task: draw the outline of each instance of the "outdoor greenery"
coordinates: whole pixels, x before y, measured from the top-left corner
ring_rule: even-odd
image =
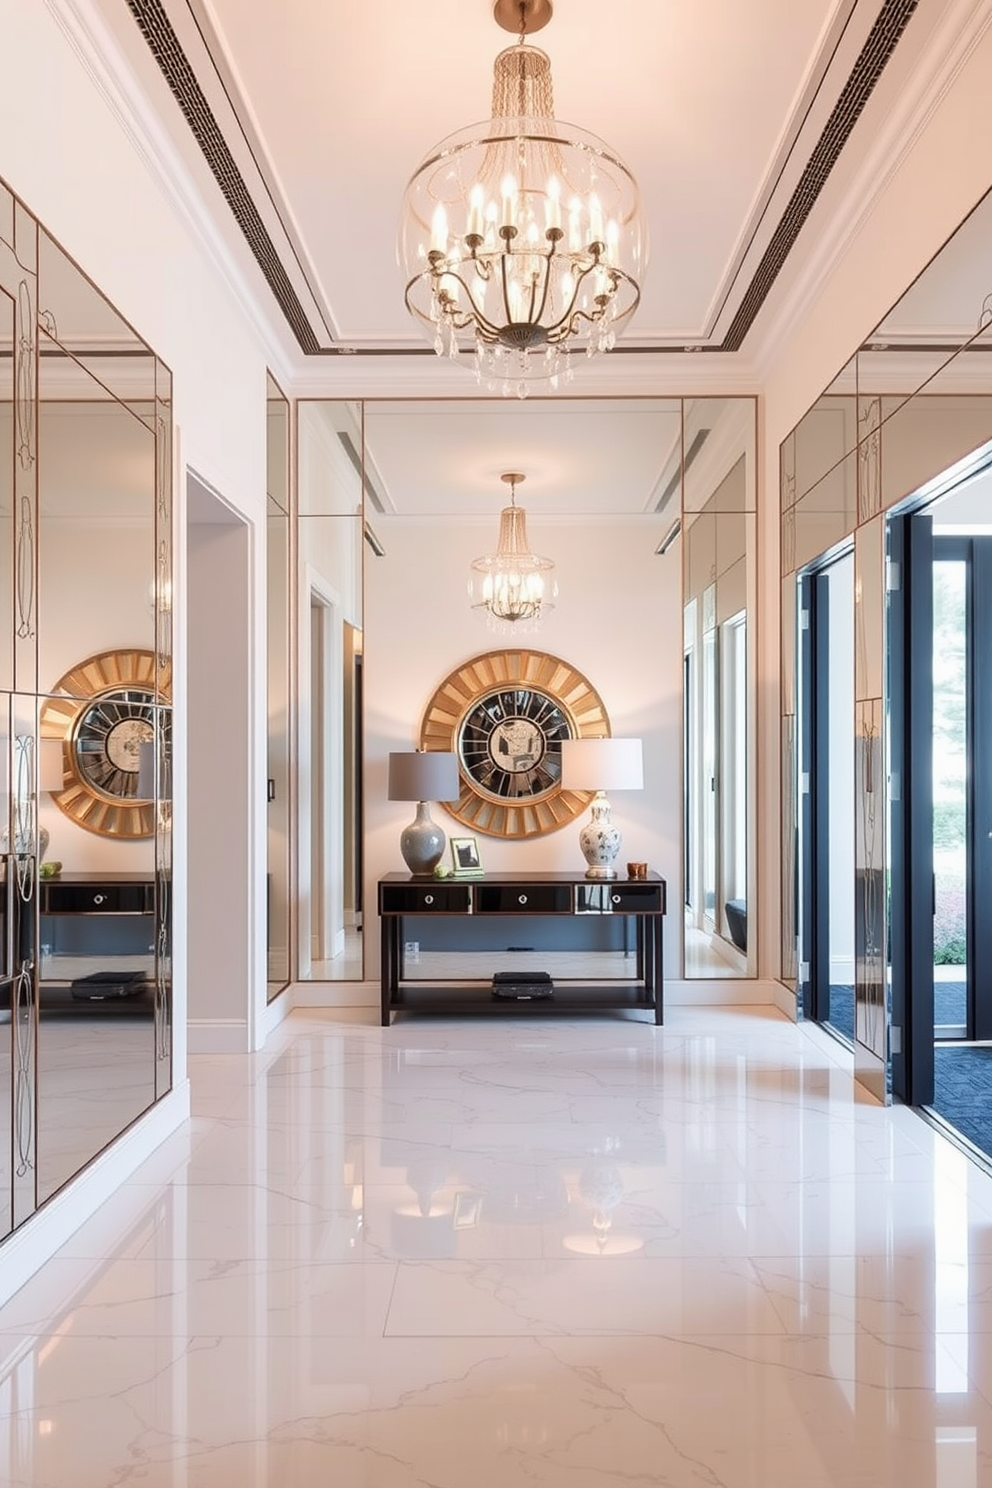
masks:
[[[966,584],[965,563],[957,561],[938,561],[934,565],[933,624],[933,840],[936,886],[934,928],[934,961],[936,965],[964,965],[967,959],[965,873],[967,805],[967,769]]]

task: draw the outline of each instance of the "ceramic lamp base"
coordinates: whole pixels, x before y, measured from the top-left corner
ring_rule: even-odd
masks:
[[[440,861],[445,849],[446,836],[443,830],[434,823],[430,815],[428,802],[419,802],[415,820],[402,832],[400,840],[401,855],[412,875],[431,875],[435,867]]]
[[[612,824],[610,803],[604,793],[598,791],[592,803],[590,821],[581,829],[579,839],[582,852],[587,864],[586,877],[590,879],[610,879],[618,877],[615,865],[620,850],[622,839],[619,830]]]

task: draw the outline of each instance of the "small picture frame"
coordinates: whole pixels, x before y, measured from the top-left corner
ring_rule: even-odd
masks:
[[[473,836],[451,837],[450,842],[453,871],[454,875],[478,875],[483,873],[477,839]]]
[[[479,1225],[482,1211],[483,1194],[473,1191],[459,1191],[455,1196],[453,1218],[453,1229],[460,1230],[474,1228]]]

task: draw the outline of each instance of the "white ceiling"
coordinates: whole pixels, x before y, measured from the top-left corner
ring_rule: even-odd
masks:
[[[521,471],[527,478],[517,491],[517,501],[534,517],[652,514],[681,447],[681,414],[678,400],[568,400],[508,404],[503,401],[372,403],[366,406],[365,433],[372,484],[388,514],[465,518],[492,517],[509,499],[509,489],[499,478],[505,471]]]
[[[166,82],[189,104],[191,90],[159,66],[134,17],[148,29],[166,20],[158,51],[174,61],[180,46],[230,163],[240,175],[300,317],[293,324],[309,374],[321,367],[319,355],[353,351],[375,367],[378,353],[419,353],[400,358],[413,398],[430,352],[406,311],[395,248],[400,203],[408,176],[441,138],[490,114],[493,59],[515,39],[492,20],[493,0],[365,0],[359,5],[337,0],[162,0],[95,0],[176,140],[224,235],[246,249],[238,227]],[[620,346],[671,352],[727,350],[731,323],[768,276],[761,264],[809,179],[811,162],[885,4],[883,0],[628,0],[620,7],[591,0],[554,0],[554,18],[533,40],[552,58],[556,115],[603,136],[627,162],[641,184],[652,246],[639,309]],[[365,431],[372,482],[388,514],[489,519],[506,498],[499,473],[516,467],[528,475],[518,497],[533,515],[651,515],[680,455],[679,424],[670,404],[472,401],[480,391],[466,372],[464,403],[368,404]],[[920,0],[913,18],[858,127],[870,138],[872,107],[876,123],[944,10],[944,0]],[[894,317],[891,329],[963,314],[959,265],[940,280],[939,308],[924,306],[925,285]],[[968,284],[980,274],[977,231],[968,255]],[[568,397],[582,396],[579,371]],[[856,132],[843,157],[859,146]]]
[[[366,0],[362,3],[248,0],[95,0],[188,155],[200,153],[128,8],[155,34],[159,56],[186,59],[203,96],[195,102],[201,129],[205,103],[279,261],[280,270],[320,351],[421,351],[425,342],[405,309],[395,247],[400,204],[406,182],[423,157],[445,136],[490,115],[493,60],[515,38],[494,23],[491,0]],[[764,254],[782,226],[794,193],[814,201],[820,182],[808,185],[811,158],[879,18],[884,0],[626,0],[619,8],[594,0],[556,0],[552,22],[532,38],[552,59],[556,115],[600,135],[627,161],[641,185],[652,244],[641,304],[621,344],[668,351],[723,347],[726,333],[759,274]],[[921,0],[911,22],[918,48],[942,10],[943,0]],[[198,171],[220,219],[234,221],[200,157]],[[173,67],[168,81],[189,109],[191,92]]]
[[[490,114],[493,58],[515,39],[495,24],[488,0],[365,0],[360,6],[281,0],[276,26],[267,0],[192,0],[216,56],[218,45],[314,270],[336,339],[352,345],[420,341],[404,309],[395,249],[398,206],[409,174],[441,138]],[[629,0],[618,10],[593,0],[558,0],[553,20],[534,40],[552,57],[556,115],[601,134],[634,169],[647,206],[656,273],[649,273],[633,334],[654,340],[702,338],[728,283],[737,249],[769,180],[834,19],[851,8],[845,0]]]

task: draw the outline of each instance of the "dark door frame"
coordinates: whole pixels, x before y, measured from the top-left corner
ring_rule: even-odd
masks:
[[[968,1040],[992,1040],[992,917],[979,912],[979,906],[990,902],[985,887],[992,882],[992,764],[987,743],[992,740],[992,674],[986,660],[992,655],[992,537],[965,533],[959,536],[941,534],[933,538],[933,561],[956,561],[965,563],[966,656],[965,661],[967,709],[966,730],[967,769],[966,846],[967,1036]]]
[[[917,512],[891,517],[888,524],[889,602],[890,840],[890,953],[891,999],[890,1049],[893,1096],[913,1105],[931,1105],[934,1097],[933,870],[933,520],[927,512]]]
[[[854,553],[849,545],[799,575],[800,731],[800,825],[801,861],[798,865],[800,884],[800,913],[799,998],[804,1018],[820,1022],[830,1021],[830,821],[829,760],[830,756],[829,615],[830,569]]]

